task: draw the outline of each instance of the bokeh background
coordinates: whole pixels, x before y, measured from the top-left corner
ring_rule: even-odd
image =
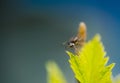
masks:
[[[61,44],[76,34],[78,28],[79,22],[83,21],[87,24],[88,32],[88,40],[89,40],[97,33],[101,34],[102,38],[102,41],[105,47],[105,49],[110,57],[109,63],[115,62],[117,64],[116,65],[113,70],[113,76],[116,76],[119,72],[120,74],[120,1],[118,0],[1,0],[0,5],[0,23],[1,45],[0,62],[1,64],[0,69],[1,73],[0,74],[0,83],[46,83],[46,76],[45,63],[49,60],[54,60],[60,67],[64,73],[68,82],[69,83],[75,83],[75,81],[73,77],[73,73],[70,68],[69,66],[68,59],[69,58],[65,52],[64,46]]]

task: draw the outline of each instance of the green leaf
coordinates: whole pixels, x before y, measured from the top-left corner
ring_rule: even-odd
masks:
[[[47,77],[47,83],[67,83],[65,77],[64,78],[63,74],[60,69],[54,61],[49,61],[46,63]]]
[[[113,63],[107,66],[108,65],[106,65],[109,59],[109,58],[110,57],[106,56],[106,52],[104,51],[104,47],[101,41],[100,40],[100,35],[97,34],[94,38],[84,45],[78,52],[79,53],[74,54],[70,52],[67,51],[67,53],[69,56],[70,57],[69,62],[74,73],[77,80],[81,82],[79,83],[112,83],[111,76],[112,72],[112,68],[113,68],[115,64]]]

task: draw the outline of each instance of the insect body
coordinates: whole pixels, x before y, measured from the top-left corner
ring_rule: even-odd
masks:
[[[86,26],[84,22],[81,22],[79,26],[78,32],[76,36],[70,39],[67,43],[67,47],[72,48],[76,51],[80,49],[84,44],[86,40]]]

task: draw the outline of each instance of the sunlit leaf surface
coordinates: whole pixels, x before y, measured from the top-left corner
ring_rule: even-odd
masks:
[[[72,53],[67,51],[68,54],[70,58],[69,61],[72,69],[74,73],[77,80],[81,82],[79,83],[112,83],[111,74],[112,76],[112,68],[114,67],[114,63],[110,64],[111,65],[106,65],[109,59],[109,58],[110,57],[106,56],[106,52],[104,51],[104,47],[100,39],[100,35],[97,34],[94,38],[85,44],[81,50],[80,49],[78,53]]]

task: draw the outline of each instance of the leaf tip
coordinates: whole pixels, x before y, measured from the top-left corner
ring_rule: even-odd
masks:
[[[94,38],[96,40],[100,41],[101,39],[101,38],[100,34],[96,34]]]

